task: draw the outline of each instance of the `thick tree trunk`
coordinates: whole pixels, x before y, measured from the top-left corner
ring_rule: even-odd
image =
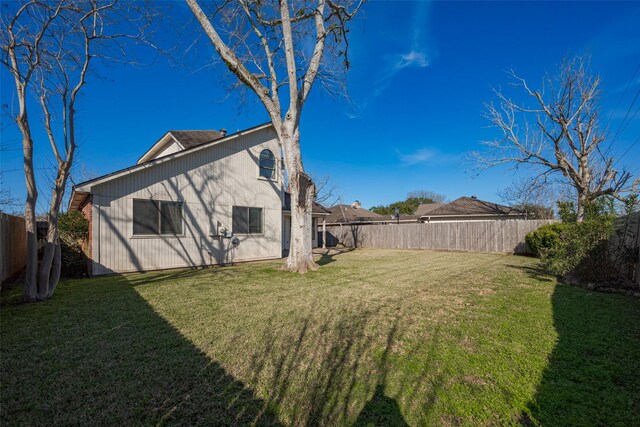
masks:
[[[58,232],[57,219],[50,220],[47,241],[44,251],[44,255],[39,268],[38,292],[37,299],[42,300],[47,299],[52,296],[60,277],[61,269],[61,249]]]
[[[285,161],[289,178],[289,191],[291,195],[291,233],[289,254],[287,258],[285,266],[287,270],[295,272],[304,273],[310,270],[316,270],[320,267],[313,261],[312,242],[312,209],[315,196],[315,188],[309,176],[304,173],[299,147],[299,133],[287,128],[287,122],[281,126],[280,138],[284,153]]]
[[[326,244],[326,218],[323,219],[322,228],[322,241],[323,241],[322,245],[323,249],[327,247]]]
[[[587,202],[587,198],[585,194],[579,192],[578,197],[576,211],[576,221],[579,222],[583,222],[585,215],[585,205]]]
[[[302,273],[319,268],[313,259],[312,244],[312,206],[314,198],[314,190],[313,185],[309,177],[302,172],[297,172],[297,179],[290,179],[291,207],[291,241],[289,254],[286,263],[287,270]]]
[[[25,222],[27,245],[26,267],[23,294],[24,301],[34,301],[37,296],[38,251],[37,246],[37,225],[35,212],[35,208],[37,196],[37,191],[34,195],[28,191],[27,199],[25,205]]]
[[[39,268],[38,289],[38,299],[43,300],[51,297],[56,287],[59,280],[61,268],[61,251],[59,237],[58,218],[67,178],[71,166],[72,156],[71,159],[60,164],[54,188],[52,192],[52,196],[48,218],[48,229],[46,245],[44,251],[44,255]]]
[[[34,301],[37,297],[37,282],[38,264],[37,241],[36,203],[38,195],[35,180],[33,165],[33,143],[27,116],[23,101],[22,103],[21,114],[17,117],[16,121],[21,131],[22,136],[24,171],[27,193],[27,197],[25,203],[25,222],[27,246],[26,268],[23,295],[24,301]],[[24,101],[25,93],[19,93],[19,97]]]
[[[61,273],[61,245],[59,240],[55,247],[55,252],[49,280],[49,289],[48,298],[52,297],[59,282]]]

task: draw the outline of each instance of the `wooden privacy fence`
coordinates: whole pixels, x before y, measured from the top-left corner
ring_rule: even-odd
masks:
[[[24,218],[8,215],[0,212],[0,283],[20,271],[26,265],[26,235],[25,222]]]
[[[528,252],[524,239],[526,234],[544,224],[555,222],[551,220],[499,220],[497,221],[470,221],[364,225],[343,225],[327,226],[327,242],[330,247],[339,244],[349,247],[401,249],[423,249],[453,251],[507,253],[516,253],[520,254]]]
[[[618,258],[618,264],[621,276],[634,281],[640,287],[640,212],[635,212],[628,216],[619,217],[616,222],[616,230],[610,241],[611,248],[614,256]]]

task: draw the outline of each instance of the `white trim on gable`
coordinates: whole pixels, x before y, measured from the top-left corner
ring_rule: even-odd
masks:
[[[165,150],[173,143],[177,144],[183,151],[185,148],[169,131],[157,142],[146,152],[138,159],[137,164],[141,164],[154,159]]]

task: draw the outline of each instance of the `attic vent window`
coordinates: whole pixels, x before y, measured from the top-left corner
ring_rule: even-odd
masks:
[[[264,149],[260,154],[259,163],[259,167],[260,171],[259,173],[260,177],[271,179],[275,179],[275,173],[276,169],[275,158],[274,154],[268,149]]]

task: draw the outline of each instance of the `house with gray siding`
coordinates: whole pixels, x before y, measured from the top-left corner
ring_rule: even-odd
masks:
[[[169,131],[143,154],[136,165],[75,185],[70,200],[69,209],[82,211],[90,223],[89,242],[90,274],[98,275],[161,269],[215,265],[244,261],[281,258],[288,245],[290,233],[285,204],[286,197],[279,143],[273,126],[268,123],[228,135],[225,131]],[[313,211],[316,242],[318,219],[329,214],[319,205]]]

